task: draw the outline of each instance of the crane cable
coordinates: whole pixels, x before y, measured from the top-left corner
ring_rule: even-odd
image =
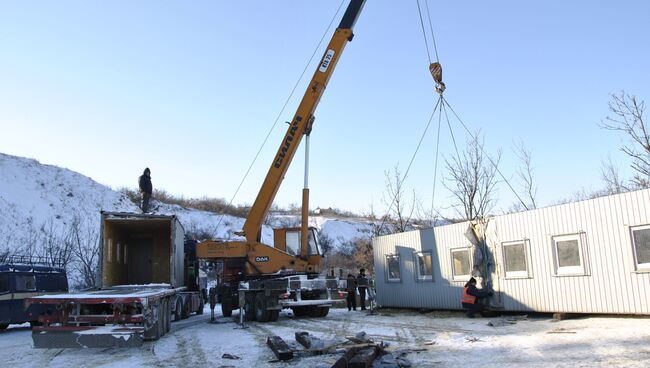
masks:
[[[416,157],[421,145],[426,134],[438,108],[442,105],[442,96],[440,96],[431,114],[414,152],[411,158],[403,177],[401,179],[397,178],[396,188],[400,188],[405,181],[407,177],[413,163]],[[396,199],[398,193],[395,193],[389,206],[385,214],[382,219],[382,222],[379,228],[380,233],[384,226],[392,208],[395,203]]]
[[[477,144],[481,151],[486,157],[493,166],[496,171],[507,185],[526,210],[529,210],[528,206],[525,203],[501,171],[498,166],[491,157],[484,149],[482,146]],[[447,106],[465,130],[468,135],[472,138],[473,142],[478,142],[478,137],[473,135],[461,118],[458,115],[445,98],[441,96],[441,100],[443,101],[443,104]]]
[[[293,96],[304,76],[326,37],[329,33],[329,31],[342,8],[345,0],[342,0],[339,5],[335,13],[331,19],[322,36],[305,66],[297,81],[295,83],[290,93],[276,117],[271,127],[268,132],[249,166],[246,171],[235,192],[226,207],[226,209],[231,207],[233,202],[245,181],[272,133],[277,125],[288,104]],[[217,224],[213,229],[213,233],[216,234],[225,214],[222,213]]]
[[[440,134],[441,128],[442,112],[440,111],[438,115],[438,126],[436,138],[435,160],[434,167],[434,176],[432,188],[431,207],[431,221],[432,219],[431,226],[434,227],[435,225],[435,219],[433,215],[435,208],[434,203],[436,187],[437,179],[438,164],[439,152]],[[440,104],[440,108],[441,110],[445,104]],[[438,217],[440,214],[438,211]]]
[[[430,50],[427,35],[425,30],[424,19],[421,8],[419,0],[416,0],[420,21],[421,26],[426,49],[429,62],[432,63],[434,60],[431,59]],[[435,55],[435,61],[439,63],[439,59],[437,47],[430,14],[428,3],[428,0],[425,0],[425,3],[430,32],[433,46]]]
[[[428,42],[428,38],[426,33],[422,11],[419,0],[416,0],[425,47],[427,54],[427,59],[430,64],[430,71],[436,84],[436,91],[440,95],[436,103],[425,128],[422,134],[403,177],[397,179],[396,187],[400,188],[405,181],[423,140],[436,113],[439,109],[442,110],[443,106],[442,92],[445,90],[445,86],[442,82],[442,71],[439,61],[438,52],[430,16],[428,5],[428,1],[426,0],[427,15],[429,19],[429,23],[436,59],[435,63],[431,58],[430,48]],[[387,210],[385,215],[382,217],[382,221],[379,230],[381,232],[385,225],[394,204],[399,193],[395,193]],[[440,129],[441,111],[439,112],[438,137],[438,142],[436,146],[436,153],[438,148]],[[437,153],[436,155],[436,167],[434,171],[434,176],[437,176]],[[433,192],[435,193],[435,178]],[[432,214],[433,212],[433,197],[432,199]]]

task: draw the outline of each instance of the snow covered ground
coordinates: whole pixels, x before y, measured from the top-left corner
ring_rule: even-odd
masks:
[[[204,315],[172,323],[172,331],[157,342],[147,342],[141,348],[121,349],[89,349],[85,350],[61,349],[40,350],[32,348],[29,326],[18,326],[0,332],[0,361],[6,367],[117,367],[164,366],[191,367],[204,366],[227,367],[330,367],[339,355],[328,355],[295,358],[287,362],[272,362],[276,357],[266,345],[268,335],[279,335],[289,343],[295,342],[294,332],[306,331],[320,338],[339,340],[363,330],[374,340],[390,343],[389,350],[409,348],[424,350],[410,353],[405,357],[416,367],[645,367],[650,366],[650,318],[598,317],[592,316],[553,322],[550,317],[541,316],[532,317],[499,327],[488,326],[488,322],[494,320],[485,318],[468,319],[458,312],[439,312],[421,313],[399,310],[382,310],[379,315],[369,315],[364,312],[349,312],[343,309],[333,309],[324,319],[294,318],[290,312],[283,312],[278,322],[262,324],[255,322],[248,323],[246,329],[239,328],[232,318],[219,318],[217,324],[209,324],[209,308]],[[237,355],[241,360],[223,359],[223,354]]]

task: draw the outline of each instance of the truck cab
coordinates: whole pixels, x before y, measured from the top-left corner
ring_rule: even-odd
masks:
[[[35,324],[39,315],[46,312],[45,307],[33,305],[26,310],[24,300],[30,297],[47,294],[64,293],[68,291],[67,275],[64,268],[38,264],[4,262],[0,264],[0,330],[6,329],[9,324],[21,324],[27,322]]]

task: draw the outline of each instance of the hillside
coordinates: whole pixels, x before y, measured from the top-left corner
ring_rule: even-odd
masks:
[[[139,212],[139,208],[124,195],[79,173],[55,166],[42,164],[35,160],[0,153],[0,253],[12,253],[42,255],[48,252],[43,249],[53,242],[62,242],[70,238],[72,231],[81,236],[86,248],[96,241],[100,211]],[[187,233],[226,239],[238,238],[233,234],[242,228],[244,222],[242,218],[185,208],[154,201],[154,214],[172,214],[178,216]],[[337,252],[355,239],[367,237],[371,224],[328,217],[312,217],[309,224],[316,227],[330,240],[333,252]],[[267,221],[273,226],[297,224],[299,220],[294,216],[277,216]],[[263,241],[272,245],[272,227],[265,225],[263,229]]]

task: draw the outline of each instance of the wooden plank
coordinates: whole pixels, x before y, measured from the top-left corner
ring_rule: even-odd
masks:
[[[349,362],[355,355],[360,349],[361,348],[353,348],[346,350],[346,351],[334,364],[331,368],[348,368],[348,364]]]
[[[289,360],[293,358],[293,352],[282,338],[278,336],[271,336],[267,338],[267,344],[275,354],[279,360],[283,361],[284,360]]]
[[[307,349],[321,348],[320,349],[324,348],[324,342],[320,339],[316,337],[311,335],[307,332],[295,332],[295,340]]]
[[[374,361],[378,354],[379,348],[376,346],[371,347],[359,350],[352,358],[349,362],[348,365],[349,368],[367,368],[371,367]]]

